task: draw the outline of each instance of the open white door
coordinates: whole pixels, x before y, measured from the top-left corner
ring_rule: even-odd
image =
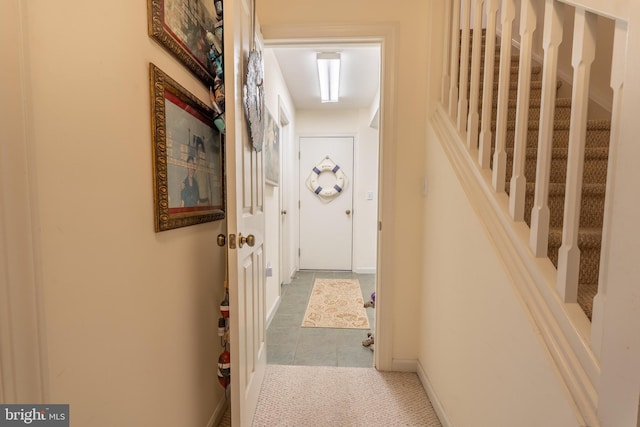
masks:
[[[242,99],[244,76],[250,45],[252,29],[251,3],[243,0],[225,0],[224,5],[224,29],[226,116],[226,157],[228,246],[231,368],[231,392],[232,422],[234,426],[250,426],[266,368],[266,335],[264,241],[265,224],[263,199],[264,177],[262,152],[254,151],[248,134]],[[253,236],[253,245],[242,244],[242,237]],[[232,241],[235,234],[235,249]]]

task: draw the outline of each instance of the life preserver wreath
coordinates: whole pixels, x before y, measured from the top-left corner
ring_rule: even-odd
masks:
[[[306,182],[307,187],[320,198],[323,202],[329,202],[336,198],[346,187],[348,180],[343,170],[328,157],[327,157],[318,164],[314,166]],[[319,176],[324,172],[330,172],[334,174],[335,178],[335,183],[332,185],[324,187],[319,184]]]

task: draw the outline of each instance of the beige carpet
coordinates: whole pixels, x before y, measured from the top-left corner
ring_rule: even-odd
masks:
[[[253,423],[254,427],[279,426],[332,426],[414,426],[441,427],[440,422],[418,378],[416,373],[380,372],[372,368],[313,367],[299,366],[268,365],[266,374],[259,397]]]
[[[314,285],[303,321],[301,327],[370,329],[359,282],[355,279],[316,279]]]

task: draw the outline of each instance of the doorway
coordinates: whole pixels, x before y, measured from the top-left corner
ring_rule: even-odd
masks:
[[[281,215],[281,220],[297,222],[291,231],[296,234],[294,250],[296,257],[297,267],[289,283],[281,282],[279,305],[271,320],[267,334],[267,357],[270,364],[325,366],[374,367],[375,347],[368,344],[376,323],[374,307],[363,305],[370,302],[376,289],[377,266],[379,151],[380,138],[371,104],[377,107],[379,101],[375,99],[365,108],[332,109],[323,111],[294,109],[290,126],[296,133],[282,140],[283,168],[293,158],[292,169],[281,171],[280,195],[294,200],[294,208]],[[360,294],[359,310],[369,322],[367,328],[306,327],[302,325],[314,286],[318,280],[354,281]],[[316,192],[320,187],[335,189],[321,198]],[[370,51],[375,50],[379,64],[380,49],[369,44],[365,47]],[[281,241],[287,240],[283,233]]]
[[[395,240],[394,236],[395,224],[394,200],[395,186],[395,143],[397,128],[395,115],[393,111],[396,97],[395,82],[396,29],[394,25],[381,23],[377,24],[355,24],[348,27],[327,25],[282,26],[278,25],[261,27],[266,48],[294,46],[345,46],[357,44],[376,44],[380,49],[379,111],[372,115],[371,123],[379,124],[379,138],[376,142],[377,154],[380,160],[378,171],[379,179],[376,183],[376,191],[373,195],[377,209],[374,221],[377,232],[377,242],[367,245],[374,248],[376,255],[375,267],[373,271],[367,272],[375,283],[376,299],[375,317],[376,347],[374,355],[374,365],[379,370],[393,370],[392,345],[393,289]],[[298,135],[302,132],[298,125],[305,112],[292,107],[291,124],[292,134]],[[297,218],[297,202],[287,212],[291,226],[291,234],[299,232],[299,224]],[[297,182],[287,187],[283,185],[281,191],[289,191],[297,194],[299,190]],[[294,138],[291,143],[294,148],[292,162],[297,162],[297,142]],[[310,132],[316,135],[328,133],[326,128]],[[354,232],[354,246],[360,245],[358,235]],[[297,256],[297,247],[292,249]]]

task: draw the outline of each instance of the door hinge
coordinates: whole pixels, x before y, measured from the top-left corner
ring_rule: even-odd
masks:
[[[228,243],[229,250],[230,249],[236,249],[236,235],[234,234],[229,234]]]
[[[299,150],[298,155],[299,160],[301,158],[301,154]]]
[[[301,255],[301,250],[299,247],[298,254],[300,257]]]
[[[299,199],[298,204],[299,209],[301,209],[301,202]]]
[[[378,230],[381,231],[382,231],[382,223],[383,222],[379,221],[378,226]]]

